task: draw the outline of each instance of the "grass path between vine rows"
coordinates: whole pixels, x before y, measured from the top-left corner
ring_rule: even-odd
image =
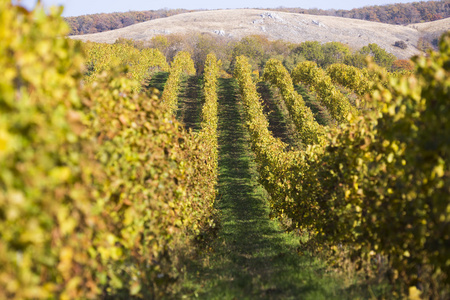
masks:
[[[221,78],[219,82],[219,163],[220,172],[218,188],[219,194],[216,204],[220,214],[221,226],[217,236],[213,242],[210,250],[187,263],[180,293],[182,298],[219,299],[335,299],[356,298],[344,288],[343,280],[328,270],[323,263],[307,255],[297,255],[298,237],[283,232],[277,222],[269,219],[269,205],[267,201],[268,195],[258,182],[258,175],[252,154],[242,115],[242,107],[239,102],[235,80]]]

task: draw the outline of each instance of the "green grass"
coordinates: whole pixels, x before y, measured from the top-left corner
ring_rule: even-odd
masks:
[[[324,126],[327,126],[333,123],[333,120],[328,111],[326,107],[321,104],[319,100],[310,93],[304,86],[300,85],[296,85],[295,88],[298,93],[302,96],[305,102],[305,105],[309,107],[314,115],[315,118],[318,123]]]
[[[300,149],[302,146],[301,140],[294,124],[289,117],[288,110],[277,89],[271,88],[269,84],[265,82],[259,82],[257,86],[258,90],[257,90],[261,97],[265,115],[266,115],[269,123],[269,129],[274,137],[280,138],[282,141],[295,149]]]
[[[163,89],[164,91],[164,86],[169,76],[169,72],[158,72],[154,74],[149,81],[146,86],[147,89],[152,88],[156,88],[162,95]]]
[[[186,129],[191,129],[194,131],[200,130],[201,116],[203,94],[200,85],[201,78],[197,76],[183,76],[180,86],[180,93],[178,99],[178,109],[176,119],[183,123]],[[146,88],[157,88],[162,95],[165,84],[169,76],[169,72],[159,72],[154,74],[147,84]]]
[[[258,176],[249,141],[242,116],[242,109],[237,96],[237,88],[234,79],[219,79],[219,162],[220,172],[218,188],[219,194],[216,204],[221,216],[221,227],[209,250],[186,262],[184,276],[180,282],[182,286],[177,294],[177,298],[224,299],[349,299],[362,298],[348,289],[349,281],[338,276],[323,263],[307,254],[301,256],[297,252],[299,236],[284,233],[277,221],[269,219],[268,195],[258,182]]]
[[[181,121],[185,126],[186,129],[191,129],[194,131],[199,131],[201,128],[201,114],[203,103],[203,95],[202,90],[200,86],[200,77],[196,76],[185,76],[181,83],[181,90],[180,94],[178,98],[178,104],[177,119]]]

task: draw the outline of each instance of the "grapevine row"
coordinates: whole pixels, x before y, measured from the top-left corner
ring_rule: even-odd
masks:
[[[389,263],[403,283],[403,291],[406,295],[410,286],[421,285],[423,294],[428,297],[445,298],[449,287],[449,254],[446,245],[449,241],[448,199],[450,182],[448,139],[443,138],[450,123],[446,117],[448,106],[443,103],[448,100],[450,38],[448,34],[441,46],[441,52],[432,54],[430,58],[417,58],[417,74],[410,76],[393,76],[385,86],[379,84],[369,98],[380,110],[367,112],[367,116],[357,116],[349,123],[337,128],[324,149],[319,147],[309,148],[303,153],[291,153],[291,162],[283,160],[288,156],[281,148],[271,147],[273,139],[267,132],[267,122],[256,122],[263,117],[261,108],[257,108],[258,96],[249,75],[251,70],[244,58],[237,61],[235,75],[240,84],[241,94],[246,110],[253,149],[256,155],[262,182],[272,198],[277,215],[291,218],[294,227],[308,232],[312,243],[336,250],[339,245],[348,244],[352,256],[367,258],[380,254],[389,257]],[[278,158],[284,162],[283,172],[279,172],[281,165],[275,163]]]
[[[199,178],[192,157],[198,157],[204,165],[202,151],[154,94],[140,93],[141,77],[123,73],[122,66],[110,66],[108,74],[92,67],[96,74],[94,78],[83,77],[85,60],[80,43],[59,38],[68,33],[69,29],[60,16],[60,11],[52,11],[50,16],[46,16],[42,7],[30,12],[2,0],[0,4],[0,67],[5,74],[0,87],[0,299],[66,298],[71,299],[96,299],[107,295],[120,298],[134,296],[144,298],[159,298],[166,285],[173,280],[174,249],[181,246],[184,236],[211,222],[210,188],[206,193],[202,184],[211,178]]]
[[[95,140],[93,146],[99,165],[97,170],[102,175],[94,181],[94,187],[98,197],[98,205],[91,208],[95,212],[100,212],[103,220],[107,223],[105,227],[96,229],[97,240],[91,247],[96,250],[92,252],[93,257],[100,262],[90,286],[97,287],[96,294],[100,294],[105,289],[109,295],[141,295],[145,297],[155,297],[162,288],[154,284],[161,277],[168,279],[172,277],[171,265],[172,255],[170,250],[187,228],[196,227],[199,219],[192,216],[191,197],[189,186],[189,176],[192,172],[185,154],[184,141],[187,135],[173,117],[158,100],[157,95],[147,95],[137,92],[138,82],[127,78],[122,73],[111,71],[85,87],[83,93],[86,106],[84,111],[89,120],[85,134]]]
[[[190,215],[195,219],[202,220],[202,222],[194,225],[191,229],[195,235],[201,230],[207,230],[207,227],[215,226],[212,217],[214,212],[213,207],[215,199],[218,170],[217,129],[217,93],[216,88],[219,69],[219,65],[216,58],[213,54],[209,54],[205,63],[204,88],[205,102],[202,111],[202,120],[200,133],[191,132],[186,136],[184,150],[188,164],[186,166],[190,172],[187,177],[188,194],[190,195]],[[180,87],[181,76],[183,72],[191,73],[195,73],[194,64],[188,52],[179,52],[175,57],[171,67],[169,78],[165,86],[161,100],[163,104],[168,110],[169,114],[174,114],[178,104],[178,95]]]
[[[305,61],[297,65],[292,72],[291,76],[294,84],[303,83],[309,85],[318,95],[320,100],[324,106],[326,106],[331,116],[340,124],[348,122],[350,117],[358,114],[355,108],[350,103],[348,99],[338,90],[336,88],[329,76],[313,62]]]
[[[216,58],[214,54],[209,54],[206,59],[204,69],[204,94],[205,102],[202,111],[202,123],[201,125],[202,129],[200,134],[203,135],[204,145],[207,153],[208,161],[208,166],[211,173],[209,182],[214,187],[209,189],[213,191],[215,190],[214,186],[217,184],[218,168],[218,137],[217,133],[218,121],[218,106],[217,83],[220,67],[220,63]]]
[[[105,44],[89,42],[82,45],[87,56],[86,60],[87,72],[84,79],[87,82],[93,82],[103,72],[120,68],[126,67],[125,71],[128,77],[142,84],[146,78],[148,78],[154,68],[158,68],[164,71],[168,71],[169,67],[163,54],[158,49],[147,49],[139,50],[130,45],[124,44]],[[142,86],[138,86],[139,90]]]
[[[441,53],[435,53],[429,58],[416,59],[417,73],[410,76],[394,76],[384,83],[377,86],[368,99],[378,109],[367,113],[342,129],[330,142],[320,160],[310,166],[309,171],[318,181],[304,196],[313,195],[313,201],[319,204],[323,215],[316,224],[318,242],[336,246],[340,243],[350,244],[352,251],[369,257],[377,254],[388,255],[390,264],[402,280],[407,293],[408,287],[420,284],[426,297],[445,298],[450,283],[448,263],[449,252],[443,244],[448,243],[450,230],[448,216],[444,211],[448,206],[449,184],[449,153],[450,146],[443,130],[450,124],[445,116],[449,108],[444,103],[448,99],[450,39],[449,35],[441,45]]]
[[[306,145],[319,143],[324,140],[325,130],[322,126],[317,123],[310,109],[305,104],[301,95],[298,94],[295,90],[289,73],[282,64],[281,62],[275,59],[270,59],[266,64],[264,70],[263,79],[269,82],[279,88],[283,99],[285,102],[291,117],[299,133],[302,140]]]
[[[184,51],[180,51],[175,56],[170,68],[170,72],[169,77],[165,85],[161,100],[166,106],[170,113],[174,113],[178,107],[178,96],[180,87],[181,75],[184,73],[192,74],[196,72],[195,71],[194,63],[191,58],[189,53]]]
[[[273,137],[268,128],[268,122],[264,114],[260,99],[251,76],[251,66],[245,56],[241,56],[236,59],[234,75],[238,82],[245,113],[246,121],[250,136],[252,149],[255,154],[261,183],[270,195],[271,207],[273,211],[277,216],[290,218],[294,220],[298,214],[298,202],[295,202],[294,198],[300,186],[296,176],[304,172],[306,155],[313,152],[314,147],[309,146],[305,152],[293,151],[285,152],[286,146],[282,141]]]
[[[209,54],[205,62],[204,73],[204,92],[205,102],[203,106],[201,128],[200,132],[190,132],[186,141],[188,145],[186,153],[186,158],[189,168],[192,172],[190,175],[191,204],[193,208],[190,214],[194,216],[198,215],[199,225],[194,227],[194,234],[199,233],[199,230],[207,230],[215,227],[214,212],[214,204],[216,196],[216,191],[218,171],[218,140],[217,131],[218,121],[217,84],[217,79],[220,66],[214,54]]]
[[[369,78],[367,70],[364,69],[362,70],[355,67],[343,64],[334,64],[329,66],[326,70],[326,72],[330,77],[335,84],[341,85],[349,89],[354,92],[360,97],[364,97],[364,95],[369,93],[373,88],[374,83]]]

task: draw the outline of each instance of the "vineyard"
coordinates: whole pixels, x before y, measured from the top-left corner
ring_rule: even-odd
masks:
[[[3,75],[0,85],[0,299],[158,299],[162,298],[249,299],[340,298],[445,299],[450,296],[450,103],[450,34],[442,36],[439,51],[414,59],[415,71],[389,72],[369,60],[368,67],[361,69],[339,63],[322,68],[312,61],[298,62],[291,72],[275,57],[267,60],[260,75],[245,56],[236,56],[232,74],[227,73],[213,51],[205,57],[199,71],[189,52],[179,51],[170,62],[159,49],[139,49],[128,43],[105,44],[83,43],[64,38],[70,31],[56,8],[47,15],[41,7],[30,11],[4,0],[0,0],[0,65]],[[319,111],[326,112],[329,122],[319,122]],[[189,110],[180,98],[187,98],[195,109]]]

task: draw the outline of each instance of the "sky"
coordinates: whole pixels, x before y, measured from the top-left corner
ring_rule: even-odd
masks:
[[[104,0],[40,0],[47,7],[53,5],[63,5],[64,9],[63,16],[76,16],[89,14],[134,11],[155,10],[167,8],[172,9],[176,8],[193,9],[219,9],[242,8],[274,8],[282,6],[287,7],[313,8],[326,9],[348,9],[357,8],[365,6],[390,4],[395,3],[404,3],[415,2],[410,0],[343,0],[339,1],[333,0],[268,0],[230,0],[222,1],[200,0],[161,0],[157,1],[153,0],[128,0],[124,1]],[[13,0],[14,4],[20,2],[22,5],[30,9],[34,7],[38,0]]]

